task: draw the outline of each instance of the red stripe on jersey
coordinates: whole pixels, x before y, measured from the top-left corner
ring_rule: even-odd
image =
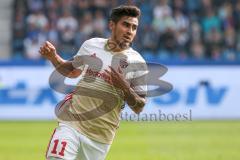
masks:
[[[61,104],[58,109],[59,111],[65,103],[69,100],[72,99],[73,93],[72,91],[71,93],[66,95],[63,101],[62,103],[61,101]]]

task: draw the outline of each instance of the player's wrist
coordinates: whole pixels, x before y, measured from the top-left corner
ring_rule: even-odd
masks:
[[[55,61],[59,59],[61,57],[56,53],[55,53],[47,58],[51,61]]]

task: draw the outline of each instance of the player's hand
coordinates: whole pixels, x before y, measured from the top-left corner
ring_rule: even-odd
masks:
[[[51,60],[55,58],[57,54],[55,46],[48,41],[46,41],[40,48],[39,52],[41,55],[43,57],[49,60]]]
[[[122,89],[124,91],[128,90],[130,88],[130,84],[128,82],[124,77],[123,71],[122,71],[120,67],[119,66],[117,70],[110,66],[109,67],[110,71],[105,69],[105,72],[107,76],[108,76],[110,80],[112,85],[117,88]]]

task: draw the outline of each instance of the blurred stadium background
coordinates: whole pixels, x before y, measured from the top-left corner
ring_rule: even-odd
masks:
[[[111,8],[120,4],[135,4],[143,11],[136,39],[133,46],[149,62],[164,64],[169,69],[162,79],[173,84],[174,88],[171,92],[163,96],[150,98],[141,117],[137,117],[126,107],[122,115],[123,120],[109,154],[106,160],[198,160],[202,159],[213,160],[240,159],[239,151],[240,145],[239,135],[240,131],[240,110],[239,106],[240,88],[239,80],[240,76],[240,0],[128,0],[7,0],[0,0],[0,30],[1,34],[0,45],[0,160],[39,160],[44,159],[45,150],[53,130],[57,124],[54,120],[54,108],[56,104],[64,95],[53,91],[49,86],[49,77],[54,69],[49,62],[42,59],[38,53],[38,49],[44,41],[48,40],[55,44],[60,55],[67,59],[72,57],[86,39],[93,37],[108,37],[110,33],[107,27],[108,16]]]

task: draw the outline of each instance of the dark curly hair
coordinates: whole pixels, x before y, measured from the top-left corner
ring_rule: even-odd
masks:
[[[126,16],[135,17],[139,19],[139,18],[141,14],[141,12],[139,8],[135,6],[131,5],[123,5],[119,6],[115,8],[112,9],[110,16],[110,21],[112,21],[116,23],[124,16]]]

